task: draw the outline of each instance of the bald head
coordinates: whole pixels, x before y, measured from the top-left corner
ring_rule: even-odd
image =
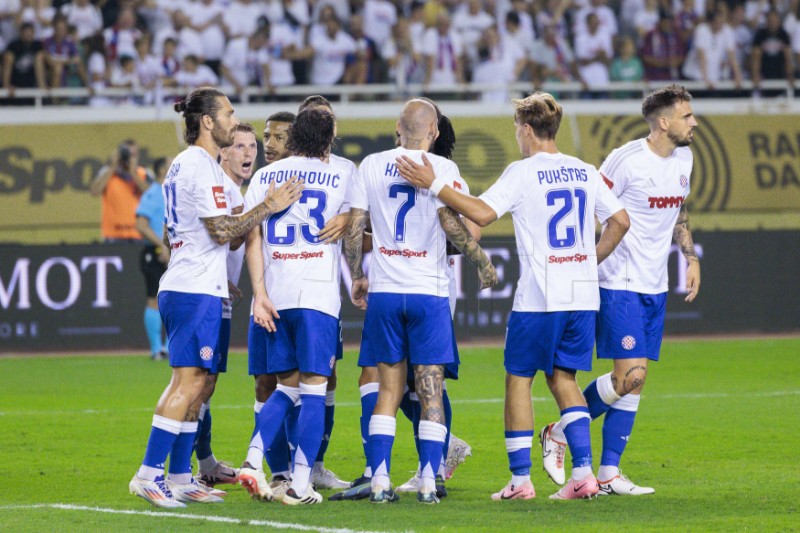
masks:
[[[397,124],[397,130],[400,135],[401,146],[411,149],[418,149],[427,150],[429,145],[434,141],[438,134],[437,127],[437,121],[438,121],[436,109],[428,102],[419,99],[415,99],[407,102],[404,107]]]

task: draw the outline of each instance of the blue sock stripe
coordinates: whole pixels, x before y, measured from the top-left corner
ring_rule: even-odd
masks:
[[[523,431],[505,431],[505,438],[515,438],[533,436],[534,432],[533,430],[525,430]]]
[[[566,414],[573,412],[582,412],[589,413],[590,415],[590,411],[588,407],[580,406],[572,406],[574,407],[570,407],[566,408],[560,412],[561,416],[563,416]]]

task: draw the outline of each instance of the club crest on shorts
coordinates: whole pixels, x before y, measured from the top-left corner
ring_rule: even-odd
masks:
[[[329,366],[332,370],[334,368],[336,357],[334,354],[330,359]]]
[[[205,346],[201,348],[200,352],[200,356],[202,359],[207,361],[212,359],[213,355],[213,349],[209,346]]]
[[[634,348],[636,344],[636,342],[635,338],[629,335],[624,337],[623,338],[621,342],[622,347],[626,350],[630,350]]]
[[[688,185],[688,179],[686,175],[681,175],[680,178],[680,184],[682,188],[686,188]]]

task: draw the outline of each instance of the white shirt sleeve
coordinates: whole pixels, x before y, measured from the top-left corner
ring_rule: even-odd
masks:
[[[223,184],[216,183],[214,179],[215,172],[209,163],[202,161],[197,166],[194,175],[192,193],[193,198],[198,214],[200,218],[210,218],[228,214],[226,196]]]
[[[365,180],[360,169],[366,169],[370,163],[370,158],[369,156],[363,160],[360,167],[352,174],[352,183],[349,185],[347,193],[347,199],[351,209],[361,209],[367,211],[369,208],[369,204]]]
[[[486,191],[479,198],[487,204],[496,214],[498,219],[508,212],[513,212],[519,205],[523,196],[523,192],[520,187],[521,181],[514,172],[515,168],[520,162],[516,162],[509,165],[497,181]]]
[[[602,224],[617,212],[623,209],[622,204],[603,180],[596,170],[592,168],[591,172],[595,174],[595,183],[597,184],[595,210],[595,215]]]

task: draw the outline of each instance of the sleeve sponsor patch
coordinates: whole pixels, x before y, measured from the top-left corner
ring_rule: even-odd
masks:
[[[212,192],[217,209],[218,208],[226,208],[227,204],[223,186],[212,186]]]

